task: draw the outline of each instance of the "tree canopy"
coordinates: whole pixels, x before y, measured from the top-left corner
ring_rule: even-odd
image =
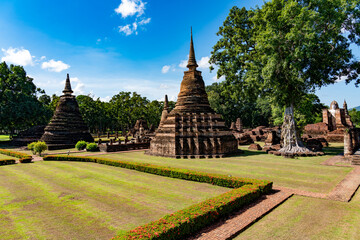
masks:
[[[8,66],[4,61],[0,65],[0,128],[10,131],[11,136],[15,129],[22,129],[37,125],[46,124],[49,120],[52,113],[46,108],[44,106],[37,96],[45,93],[44,91],[36,87],[32,78],[28,77],[23,67],[12,65]],[[40,96],[41,101],[45,101],[45,99]]]
[[[224,75],[228,79],[236,79],[242,90],[249,95],[267,95],[280,106],[296,105],[305,94],[313,91],[317,88],[333,83],[342,77],[349,81],[354,80],[358,83],[360,70],[359,63],[354,56],[350,47],[351,42],[360,45],[359,1],[353,0],[307,0],[302,1],[290,0],[272,0],[259,7],[250,10],[233,7],[223,25],[218,32],[220,39],[213,48],[210,62],[217,65],[219,69],[217,73],[219,77]]]
[[[217,34],[220,38],[213,48],[210,63],[218,66],[217,77],[225,76],[229,81],[236,82],[240,91],[247,97],[252,98],[258,96],[268,97],[272,104],[285,109],[284,120],[282,131],[282,136],[284,140],[284,147],[280,151],[286,153],[309,151],[304,148],[297,134],[294,116],[294,109],[298,108],[307,94],[312,93],[318,88],[334,83],[341,78],[349,82],[354,80],[356,84],[360,84],[360,64],[352,52],[351,44],[360,45],[360,2],[356,0],[270,0],[260,7],[250,10],[233,7]]]

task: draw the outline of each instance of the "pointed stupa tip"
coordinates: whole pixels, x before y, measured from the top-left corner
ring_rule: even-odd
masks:
[[[349,114],[348,111],[347,103],[345,99],[344,100],[343,109],[345,110],[345,114],[348,115]]]
[[[69,79],[69,74],[67,74],[66,82],[65,83],[65,87],[63,91],[64,94],[71,95],[73,92],[71,88],[70,77]]]
[[[165,95],[164,108],[164,109],[168,109],[169,105],[168,107],[168,97],[169,96]]]
[[[196,70],[196,66],[197,68],[198,66],[196,62],[194,47],[193,41],[192,30],[192,26],[191,29],[191,37],[190,48],[189,57],[188,61],[187,68],[189,68],[189,70]]]

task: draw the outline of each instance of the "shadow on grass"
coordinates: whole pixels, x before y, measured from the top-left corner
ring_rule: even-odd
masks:
[[[343,153],[344,148],[342,147],[325,147],[323,150],[326,155],[333,156],[338,155]]]
[[[245,157],[259,155],[267,155],[267,153],[263,151],[253,151],[242,149],[240,149],[244,152],[235,156],[236,157]]]

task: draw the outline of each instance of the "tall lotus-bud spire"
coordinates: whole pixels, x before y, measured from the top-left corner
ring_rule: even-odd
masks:
[[[169,96],[165,95],[164,106],[162,113],[161,118],[159,125],[160,126],[162,126],[166,119],[167,119],[168,113],[168,97]]]
[[[168,110],[169,107],[168,102],[168,97],[169,96],[165,95],[164,108],[164,109]]]
[[[194,47],[193,43],[192,28],[191,29],[191,37],[190,48],[189,57],[188,61],[187,68],[192,71],[196,70],[196,66],[197,68],[198,66],[196,62]]]
[[[345,112],[345,116],[346,115],[350,114],[348,112],[347,102],[344,100],[343,108]]]
[[[69,75],[68,73],[67,76],[65,84],[65,87],[63,91],[64,94],[67,95],[71,95],[73,92],[71,88],[70,80]]]

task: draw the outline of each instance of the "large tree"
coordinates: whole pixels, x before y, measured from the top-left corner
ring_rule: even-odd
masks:
[[[0,128],[9,131],[11,138],[14,133],[14,130],[21,130],[36,125],[43,124],[47,124],[51,116],[51,111],[44,106],[37,96],[45,93],[44,91],[36,87],[32,78],[28,77],[23,67],[12,65],[8,66],[4,61],[0,65]],[[39,97],[43,100],[45,99]]]
[[[237,118],[241,118],[242,122],[245,127],[254,127],[262,125],[268,126],[271,123],[269,122],[271,115],[271,107],[269,101],[265,98],[259,98],[247,96],[244,96],[245,94],[236,82],[229,81],[229,78],[221,82],[206,86],[206,90],[208,95],[210,105],[216,112],[221,114],[224,119],[227,126],[230,126],[231,122],[235,122]]]
[[[244,91],[261,96],[268,96],[272,102],[285,110],[282,132],[284,143],[281,152],[290,153],[308,151],[303,145],[297,134],[294,118],[294,108],[297,108],[303,97],[321,87],[334,83],[341,77],[349,81],[354,80],[359,83],[360,64],[355,58],[350,47],[351,43],[360,45],[359,9],[360,5],[359,0],[273,0],[267,2],[262,6],[249,10],[233,7],[223,25],[219,30],[220,39],[213,48],[210,62],[218,66],[218,77],[224,75],[230,79],[236,79],[240,82],[240,86]]]

